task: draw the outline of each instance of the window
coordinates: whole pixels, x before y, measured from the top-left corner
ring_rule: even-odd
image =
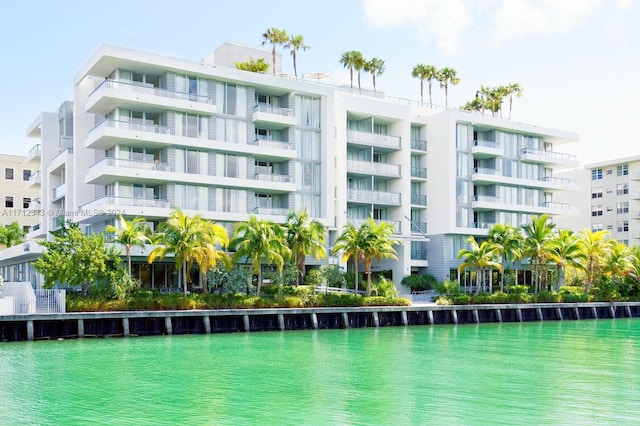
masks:
[[[592,206],[592,210],[591,215],[593,217],[598,216],[602,216],[603,214],[602,205],[598,205],[596,206]]]
[[[626,221],[618,221],[617,224],[617,232],[628,232],[629,230],[629,225],[628,221],[624,220]]]
[[[612,175],[612,169],[608,169],[607,171],[607,175]]]
[[[14,178],[14,172],[13,168],[5,168],[5,179],[8,180],[13,180]]]
[[[592,232],[595,232],[602,231],[604,228],[602,223],[593,223],[591,227]]]
[[[618,165],[617,168],[617,176],[624,176],[628,175],[629,170],[628,169],[628,164],[624,164],[622,165]]]
[[[25,169],[23,171],[23,181],[28,181],[30,179],[31,175],[31,170]]]
[[[597,190],[592,190],[591,198],[594,199],[598,198],[602,198],[603,195],[602,190],[603,189],[599,189]]]
[[[12,208],[14,207],[13,198],[12,196],[6,196],[5,199],[5,207],[8,208]]]
[[[603,177],[602,173],[602,169],[601,168],[599,169],[592,169],[592,180],[601,180]]]
[[[628,184],[624,183],[626,184],[620,184],[616,185],[617,195],[624,195],[628,194]]]
[[[31,202],[31,198],[25,197],[23,199],[23,208],[25,209],[29,209],[30,207]]]
[[[624,240],[619,241],[626,246],[629,246],[629,240],[627,239],[622,239]]]
[[[616,204],[616,208],[617,214],[629,213],[629,209],[628,202],[621,202]]]

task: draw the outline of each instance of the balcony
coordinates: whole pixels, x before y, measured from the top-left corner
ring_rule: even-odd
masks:
[[[629,195],[630,199],[634,199],[635,200],[640,199],[640,191],[629,191]]]
[[[504,156],[504,151],[502,147],[500,147],[498,143],[492,141],[482,140],[475,140],[472,149],[472,153],[475,158],[486,158]]]
[[[427,250],[426,249],[416,248],[411,248],[411,259],[414,260],[428,260],[427,254]]]
[[[427,169],[422,167],[411,167],[411,177],[413,178],[426,179],[427,177]]]
[[[95,184],[106,184],[111,183],[121,176],[142,179],[155,179],[166,180],[166,177],[159,176],[157,172],[170,172],[170,166],[168,163],[144,161],[137,161],[114,158],[106,158],[101,161],[89,167],[85,180],[86,183]]]
[[[283,175],[271,173],[255,173],[254,178],[255,180],[275,182],[284,183],[293,183],[293,177],[287,175]]]
[[[347,142],[350,144],[356,144],[390,150],[397,150],[401,149],[401,138],[387,135],[356,131],[352,130],[347,130]]]
[[[523,148],[521,151],[521,160],[524,162],[528,162],[540,164],[545,164],[569,167],[575,167],[579,164],[575,155],[568,154],[536,149],[530,148]]]
[[[136,198],[128,197],[105,196],[82,206],[80,210],[93,209],[104,206],[121,206],[142,207],[169,208],[170,204],[168,200],[134,197]]]
[[[71,156],[73,152],[73,148],[66,148],[57,154],[53,159],[46,171],[50,174],[60,174],[59,170],[63,168],[70,160]]]
[[[254,140],[250,141],[249,144],[261,147],[276,148],[278,149],[293,150],[295,149],[295,144],[284,141],[274,140],[268,137],[262,136],[257,136]]]
[[[296,125],[296,118],[294,112],[292,109],[273,106],[266,104],[258,104],[254,107],[254,111],[252,115],[252,121],[268,128],[271,127],[275,128],[283,126],[292,126]]]
[[[401,176],[400,171],[400,166],[398,165],[367,161],[351,160],[347,160],[347,171],[351,173],[369,175],[377,175],[398,178]]]
[[[427,206],[427,197],[426,195],[412,194],[411,197],[411,203],[412,205],[423,206]]]
[[[27,158],[27,163],[35,162],[39,162],[41,158],[42,153],[42,149],[41,144],[36,144],[36,145],[32,147],[28,153]]]
[[[173,145],[176,139],[171,137],[175,135],[175,131],[167,126],[163,126],[110,119],[105,119],[89,131],[88,137],[85,143],[85,147],[93,149],[108,149],[119,143],[134,141],[138,143],[142,141],[154,143],[157,145]]]
[[[570,179],[550,177],[530,178],[525,178],[514,176],[504,176],[501,170],[486,168],[474,168],[472,176],[472,180],[476,183],[481,184],[493,184],[498,183],[519,186],[523,186],[553,190],[564,190],[577,191],[579,188],[576,181]]]
[[[411,230],[411,233],[418,234],[425,236],[427,235],[427,223],[425,222],[416,222],[411,221],[411,227],[410,225]]]
[[[263,207],[262,207],[257,207],[248,213],[253,213],[257,214],[266,215],[284,216],[288,215],[288,214],[290,210],[286,208]]]
[[[479,195],[474,197],[472,204],[473,210],[505,211],[524,212],[536,214],[562,215],[567,214],[573,214],[577,213],[577,207],[571,204],[550,202],[541,202],[537,204],[529,204],[515,203],[511,201],[504,200],[496,196],[485,196]]]
[[[159,88],[149,84],[139,83],[121,82],[113,80],[104,80],[89,96],[85,108],[86,112],[105,115],[117,107],[129,109],[134,109],[147,106],[156,108],[161,107],[171,110],[196,113],[215,114],[217,110],[214,97],[189,93],[177,92]]]
[[[401,222],[397,221],[374,219],[374,222],[377,224],[383,223],[387,223],[391,224],[394,228],[395,232],[395,234],[400,234],[401,232]],[[350,220],[355,226],[359,227],[366,223],[368,220],[368,218],[351,218]]]
[[[66,196],[66,183],[64,183],[54,188],[52,192],[52,202],[58,201]]]
[[[348,192],[347,198],[349,202],[373,204],[400,205],[401,203],[401,193],[396,193],[379,191],[361,190],[349,189]]]
[[[411,149],[413,150],[425,152],[427,151],[427,140],[411,139]]]
[[[33,173],[32,173],[27,183],[27,187],[39,187],[41,183],[42,177],[41,171],[37,171]]]

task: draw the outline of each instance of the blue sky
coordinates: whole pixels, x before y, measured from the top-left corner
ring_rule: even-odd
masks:
[[[449,105],[459,106],[472,99],[480,85],[520,84],[524,89],[523,97],[514,100],[512,119],[518,121],[580,133],[580,142],[562,148],[578,155],[582,163],[640,154],[635,106],[640,98],[640,0],[325,0],[321,2],[262,0],[208,1],[112,1],[103,3],[56,0],[47,1],[25,0],[4,5],[0,39],[4,66],[0,68],[0,88],[4,101],[0,105],[0,153],[23,155],[38,141],[25,138],[25,129],[41,111],[53,111],[65,100],[72,98],[74,74],[103,43],[199,61],[226,40],[260,47],[264,30],[273,26],[304,37],[311,49],[298,55],[298,73],[331,72],[335,83],[348,82],[348,74],[337,61],[345,50],[360,50],[366,58],[377,57],[385,60],[386,71],[376,79],[378,90],[395,97],[419,99],[419,81],[411,76],[411,70],[417,63],[456,68],[462,83],[450,89]],[[288,51],[283,52],[283,72],[294,74],[290,57]],[[445,104],[443,91],[434,86],[434,103]],[[371,86],[370,76],[362,75],[363,86]]]

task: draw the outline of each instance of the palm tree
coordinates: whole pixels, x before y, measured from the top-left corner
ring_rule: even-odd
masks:
[[[460,82],[460,78],[457,77],[457,70],[447,67],[445,67],[437,72],[437,79],[440,83],[441,88],[444,88],[445,92],[445,107],[448,107],[448,89],[449,85],[456,85]]]
[[[348,262],[350,258],[354,260],[355,283],[355,290],[357,295],[358,289],[358,263],[363,259],[364,255],[362,247],[363,243],[361,240],[362,234],[359,228],[353,224],[347,223],[338,237],[335,242],[332,254],[334,255],[341,251],[343,254],[343,261]]]
[[[229,270],[231,266],[231,258],[226,252],[219,250],[227,247],[229,243],[229,238],[226,228],[209,220],[201,220],[197,225],[200,227],[198,245],[195,252],[195,259],[199,266],[203,288],[203,293],[208,293],[208,288],[206,276],[207,272],[214,268],[218,263],[222,263]]]
[[[506,93],[509,97],[509,114],[508,118],[511,119],[512,105],[512,100],[514,93],[517,97],[521,97],[524,89],[517,83],[512,83],[506,86]]]
[[[594,282],[601,276],[604,266],[604,260],[611,248],[611,241],[609,233],[605,230],[594,232],[588,229],[579,232],[578,244],[582,252],[581,262],[582,268],[585,272],[587,281],[584,293],[588,294]]]
[[[428,81],[429,103],[431,108],[432,104],[432,93],[431,89],[433,80],[437,80],[438,72],[435,66],[431,65],[419,64],[413,67],[412,73],[412,77],[420,79],[420,87],[421,105],[424,105],[423,98],[423,92],[424,80]]]
[[[176,268],[178,271],[182,270],[182,283],[185,295],[187,294],[187,274],[193,264],[199,253],[201,236],[200,216],[196,214],[192,217],[185,214],[180,210],[173,210],[166,221],[159,226],[159,232],[157,235],[159,246],[152,250],[148,257],[148,262],[151,263],[157,258],[163,259],[167,254],[173,254]]]
[[[296,52],[301,49],[304,51],[310,49],[310,46],[304,44],[304,40],[303,36],[299,35],[295,36],[291,35],[288,40],[288,44],[291,49],[291,53],[293,61],[294,71],[295,78],[297,79],[297,67],[296,60],[297,54]]]
[[[565,284],[565,274],[567,266],[580,267],[579,260],[582,256],[582,252],[578,244],[576,235],[571,230],[561,230],[550,242],[551,247],[549,259],[557,265],[558,279],[554,289],[557,291]]]
[[[343,53],[341,58],[339,62],[343,64],[344,68],[348,68],[350,73],[351,90],[353,87],[353,72],[357,56],[361,56],[361,53],[353,50],[350,51],[347,51]]]
[[[374,92],[376,92],[376,75],[382,75],[385,69],[385,61],[381,59],[377,58],[373,58],[370,60],[365,62],[364,66],[364,70],[371,73],[373,82]]]
[[[13,222],[9,224],[4,226],[0,225],[0,244],[8,248],[16,245],[21,243],[24,237],[25,233],[21,227],[18,222]]]
[[[129,221],[125,220],[123,216],[119,215],[116,221],[117,226],[109,225],[105,228],[105,233],[114,235],[111,241],[123,245],[125,248],[125,254],[127,259],[127,263],[129,275],[132,273],[131,256],[131,249],[135,246],[142,247],[146,244],[152,242],[149,236],[151,232],[144,218],[136,217]]]
[[[297,266],[298,274],[295,284],[299,284],[305,272],[305,261],[307,255],[312,255],[317,259],[326,258],[325,242],[326,238],[326,227],[316,219],[311,219],[307,211],[302,211],[296,212],[292,211],[288,215],[285,222],[285,227],[287,244],[291,252],[293,263]]]
[[[361,240],[364,244],[362,252],[367,280],[366,295],[370,297],[371,291],[371,264],[374,259],[380,260],[384,258],[397,259],[394,244],[400,244],[398,240],[392,239],[392,236],[395,232],[395,228],[391,223],[382,221],[377,224],[370,216],[365,223],[359,228],[362,235]]]
[[[364,68],[366,61],[366,60],[362,55],[360,52],[356,51],[354,57],[353,68],[357,71],[358,83],[358,87],[360,92],[361,90],[361,82],[360,75],[361,77],[361,72]]]
[[[550,242],[553,236],[554,224],[550,223],[547,215],[542,215],[537,217],[533,217],[531,223],[522,226],[525,238],[523,246],[523,252],[525,256],[529,258],[534,269],[532,272],[534,279],[535,292],[538,292],[540,284],[540,268],[550,256],[551,248]]]
[[[622,277],[627,274],[630,268],[629,248],[624,244],[611,239],[605,257],[603,271],[605,275],[608,275],[612,284],[614,283],[616,277]]]
[[[242,258],[251,260],[253,273],[257,275],[258,280],[257,287],[257,294],[259,297],[262,281],[262,276],[261,259],[265,258],[269,264],[275,264],[281,273],[284,263],[284,259],[288,256],[290,251],[287,246],[283,228],[271,220],[257,219],[255,215],[252,215],[247,222],[242,222],[237,224],[234,237],[231,243],[231,247],[235,249],[232,259],[236,261]]]
[[[494,245],[499,256],[502,269],[504,272],[505,262],[511,262],[520,258],[522,254],[521,248],[522,240],[522,235],[516,227],[508,224],[495,224],[489,231],[488,238],[488,242]],[[500,291],[504,291],[504,273],[502,273],[500,280]]]
[[[281,45],[285,48],[289,47],[288,44],[289,38],[286,31],[273,27],[269,28],[262,34],[263,40],[262,44],[263,46],[268,43],[272,45],[272,68],[273,74],[275,74],[276,66],[276,45]]]
[[[476,284],[475,295],[478,295],[483,283],[483,273],[486,268],[495,268],[502,273],[502,265],[495,260],[499,255],[496,246],[484,240],[480,245],[472,235],[467,239],[470,249],[461,249],[458,254],[458,258],[463,260],[458,269],[458,273],[462,273],[465,269],[470,268],[476,269]]]

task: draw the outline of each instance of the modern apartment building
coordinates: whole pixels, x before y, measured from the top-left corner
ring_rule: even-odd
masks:
[[[590,214],[592,231],[607,230],[618,241],[630,246],[640,244],[640,156],[631,156],[633,157],[620,158],[584,166],[590,176],[590,205],[591,209]],[[589,192],[584,196],[589,198]]]
[[[553,176],[557,169],[577,165],[576,158],[556,151],[558,145],[577,140],[577,134],[450,109],[434,108],[373,93],[277,75],[246,72],[230,67],[236,46],[228,43],[202,61],[190,61],[110,46],[101,47],[75,76],[73,103],[65,102],[57,113],[45,113],[29,127],[28,134],[41,139],[43,180],[44,224],[29,236],[41,238],[67,218],[77,221],[88,232],[101,232],[120,212],[128,218],[143,216],[154,229],[175,207],[223,223],[231,233],[235,224],[254,214],[282,223],[290,210],[306,210],[329,228],[328,250],[346,223],[358,224],[368,217],[392,223],[396,231],[398,260],[374,261],[373,272],[388,271],[397,284],[408,274],[429,272],[439,279],[447,279],[460,262],[455,257],[469,235],[484,236],[492,223],[521,224],[535,214],[568,215],[577,213],[575,207],[554,202],[556,192],[578,190],[575,182]],[[148,265],[142,248],[134,252],[135,274],[148,286],[176,285],[172,262]],[[269,56],[270,52],[241,46],[239,51],[254,58]],[[15,258],[0,253],[0,274]],[[320,261],[309,259],[308,265],[342,262],[337,256]]]
[[[39,218],[36,211],[39,207],[34,205],[38,203],[39,192],[38,188],[32,183],[39,178],[39,172],[35,169],[40,166],[32,161],[36,154],[30,151],[28,157],[8,155],[0,155],[0,201],[2,204],[0,207],[0,225],[7,225],[16,221],[27,232],[31,227],[39,223]]]

